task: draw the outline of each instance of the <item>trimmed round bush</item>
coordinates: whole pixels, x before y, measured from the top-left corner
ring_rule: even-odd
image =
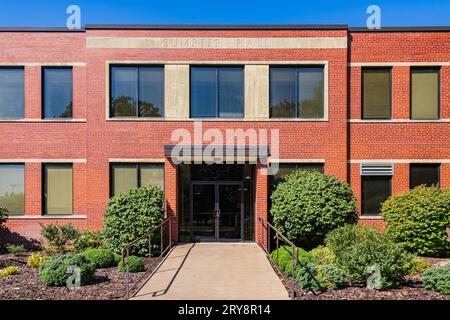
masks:
[[[450,264],[444,266],[439,266],[431,267],[424,271],[422,278],[423,284],[426,289],[442,293],[448,295],[450,294]]]
[[[312,261],[313,261],[320,264],[334,265],[335,263],[336,257],[334,253],[327,247],[323,246],[318,246],[310,251]]]
[[[308,263],[307,265],[302,267],[297,270],[297,281],[299,285],[302,289],[314,292],[321,291],[326,291],[323,285],[317,276],[317,264],[313,263]]]
[[[50,260],[46,261],[39,266],[39,275],[42,282],[48,286],[65,286],[70,274],[66,272],[69,266],[76,266],[80,268],[81,281],[81,285],[88,284],[92,279],[95,272],[95,266],[91,263],[89,259],[81,255],[68,253],[63,255],[57,256]]]
[[[378,289],[386,289],[397,286],[402,279],[413,272],[415,264],[413,255],[407,252],[392,240],[388,235],[378,233],[372,228],[360,226],[348,226],[335,229],[328,235],[325,241],[327,246],[333,251],[336,256],[336,263],[349,277],[352,283],[363,283],[367,281],[375,275],[374,270],[380,270],[380,276],[377,280],[377,285]]]
[[[278,250],[279,257],[278,258],[278,265],[280,269],[285,275],[290,276],[292,275],[292,248],[289,246],[281,246]],[[297,271],[300,266],[304,266],[310,262],[312,258],[311,254],[302,248],[298,248],[298,259],[296,267]],[[271,256],[274,262],[277,263],[277,249],[271,252]]]
[[[3,225],[6,221],[8,214],[8,210],[6,208],[0,207],[0,229],[3,228]]]
[[[76,240],[75,240],[73,245],[75,250],[78,252],[82,252],[88,249],[97,248],[106,248],[106,245],[104,236],[102,231],[94,231],[84,230]]]
[[[137,188],[118,194],[110,199],[107,205],[104,220],[104,235],[108,246],[114,253],[121,254],[121,249],[129,243],[135,240],[161,223],[163,218],[164,202],[164,196],[163,192],[159,186],[147,186],[145,187]],[[148,240],[144,239],[130,249],[130,254],[141,256],[148,255]],[[159,241],[155,238],[153,242],[155,247]]]
[[[110,249],[88,249],[81,253],[81,255],[86,257],[87,258],[94,264],[95,268],[106,268],[114,266],[115,260],[114,255]]]
[[[381,213],[385,221],[388,223],[387,232],[395,241],[399,243],[410,252],[420,255],[429,256],[444,256],[448,254],[450,250],[450,244],[446,230],[450,225],[450,192],[441,190],[436,187],[428,187],[420,186],[403,194],[391,197],[382,204]]]
[[[118,266],[121,261],[122,258],[121,255],[115,253],[113,254],[114,256],[114,266]]]
[[[331,175],[325,175],[316,171],[309,171],[297,170],[285,177],[283,181],[278,184],[275,190],[271,195],[272,205],[270,212],[272,216],[275,226],[293,242],[304,247],[315,247],[316,244],[322,243],[325,236],[328,232],[340,226],[348,224],[356,223],[357,219],[356,210],[356,201],[351,188],[348,183],[342,181]]]
[[[146,271],[145,270],[145,266],[143,261],[140,257],[134,256],[129,256],[128,259],[129,272],[133,273]],[[126,264],[123,265],[121,260],[118,265],[118,271],[121,272],[126,272]]]
[[[344,271],[338,267],[334,265],[328,264],[324,264],[322,265],[318,265],[317,270],[317,277],[320,282],[325,290],[329,291],[330,290],[335,290],[344,287],[346,283],[346,275]]]

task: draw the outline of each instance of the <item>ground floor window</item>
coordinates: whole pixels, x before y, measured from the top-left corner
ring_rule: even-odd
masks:
[[[73,210],[73,185],[72,164],[43,164],[43,187],[44,193],[43,197],[44,207],[44,214],[72,214]]]
[[[390,196],[392,192],[391,184],[392,176],[362,176],[362,210],[361,214],[364,216],[370,216],[379,215],[380,213],[381,204]]]
[[[130,189],[150,185],[155,185],[159,186],[164,190],[164,164],[143,164],[119,163],[117,164],[111,164],[111,196],[130,190]]]
[[[25,210],[24,183],[24,164],[0,164],[0,207],[6,208],[10,214],[24,214]]]
[[[410,164],[410,188],[412,189],[420,185],[432,186],[433,185],[439,185],[440,181],[440,164]]]

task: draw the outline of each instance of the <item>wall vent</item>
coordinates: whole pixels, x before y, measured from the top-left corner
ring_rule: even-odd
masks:
[[[394,172],[394,165],[391,163],[361,163],[360,168],[360,172],[361,176],[392,176]]]

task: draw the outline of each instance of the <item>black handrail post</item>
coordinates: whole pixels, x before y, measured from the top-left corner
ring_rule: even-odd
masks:
[[[129,276],[129,248],[127,248],[126,251],[126,270],[127,286],[127,290],[126,295],[127,293],[127,301],[129,298],[129,285],[130,281]]]
[[[161,245],[160,250],[160,254],[162,254],[164,246],[164,237],[163,235],[164,225],[161,225],[160,235],[161,239],[160,238]]]
[[[152,237],[152,235],[150,232],[149,237],[149,258],[151,258],[152,245],[151,241]]]

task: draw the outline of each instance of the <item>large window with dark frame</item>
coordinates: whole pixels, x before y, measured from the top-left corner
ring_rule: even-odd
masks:
[[[110,117],[164,117],[164,67],[160,66],[112,66],[110,74]]]
[[[25,213],[24,181],[24,164],[0,164],[0,206],[8,210],[8,214],[12,215]]]
[[[270,94],[270,118],[292,118],[319,119],[324,117],[324,67],[318,66],[310,66],[306,67],[270,67],[270,82],[269,86]]]
[[[56,164],[43,164],[43,203],[44,214],[53,215],[51,214],[60,215],[68,215],[73,213],[73,175],[72,164],[63,164],[60,163]]]
[[[362,70],[362,119],[391,119],[391,68],[367,68]]]
[[[43,118],[47,119],[50,118],[72,118],[73,114],[73,88],[72,67],[45,67],[42,72],[43,74],[43,92],[42,96],[43,102]]]
[[[362,209],[361,216],[376,216],[380,214],[381,204],[391,195],[392,189],[391,185],[392,181],[392,176],[380,176],[376,175],[372,176],[366,175],[368,176],[361,176],[362,182]]]
[[[411,119],[418,120],[439,119],[440,97],[440,68],[418,68],[411,68]]]
[[[164,164],[146,164],[124,163],[115,163],[111,165],[111,185],[110,190],[111,196],[130,190],[130,189],[150,185],[155,185],[159,186],[164,190]]]
[[[19,119],[24,118],[24,69],[15,67],[11,68],[7,67],[0,67],[0,119]]]
[[[412,189],[416,187],[421,185],[430,186],[435,185],[433,186],[438,186],[440,182],[440,164],[410,164],[410,188]]]
[[[190,114],[191,118],[242,118],[244,115],[244,72],[242,67],[191,67],[190,72]]]

